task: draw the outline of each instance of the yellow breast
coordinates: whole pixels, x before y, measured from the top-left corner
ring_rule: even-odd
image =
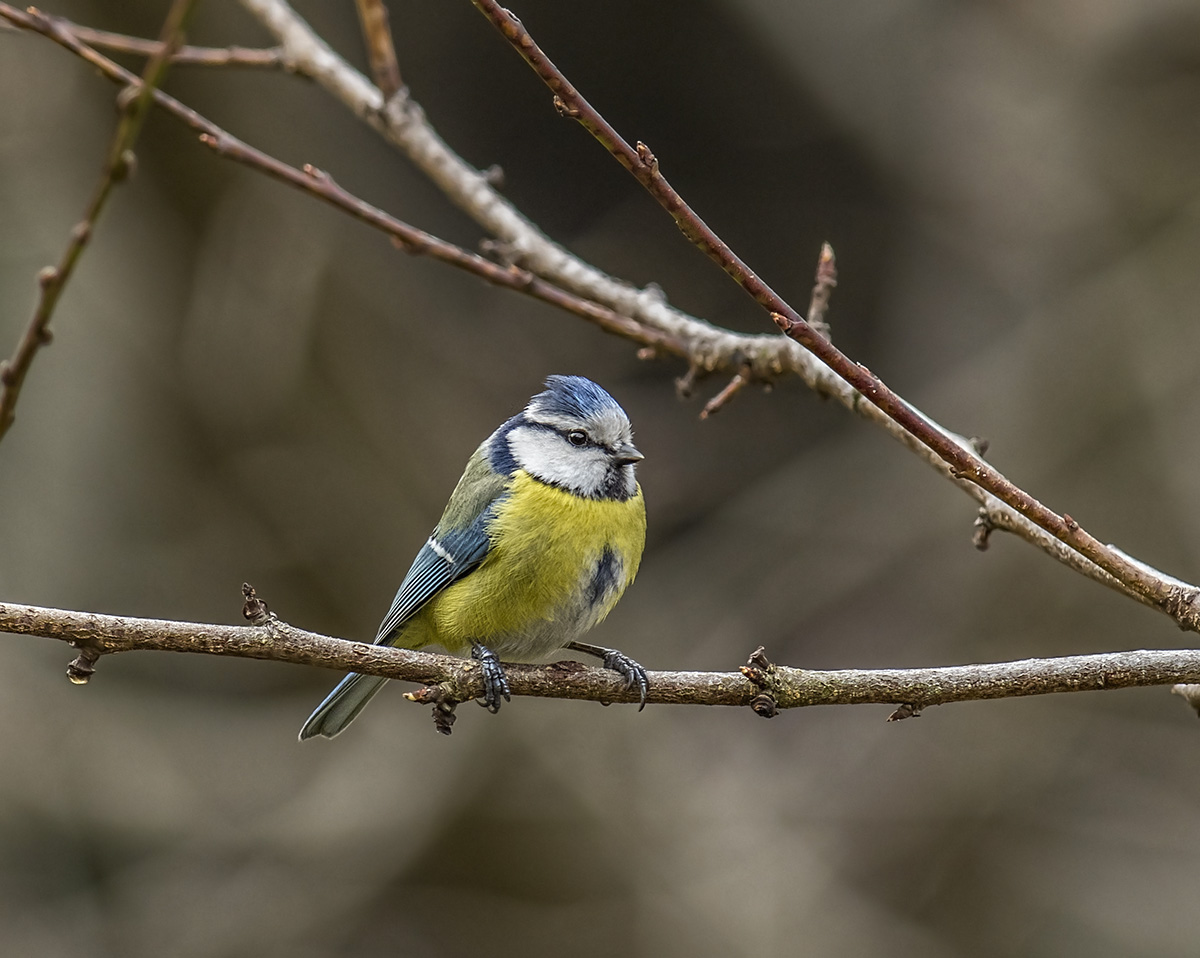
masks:
[[[480,567],[433,598],[405,630],[403,645],[414,647],[435,642],[452,651],[463,651],[476,640],[501,654],[540,657],[569,642],[605,617],[636,574],[644,546],[646,522],[641,489],[626,501],[586,499],[541,482],[518,469],[489,527],[490,549]]]

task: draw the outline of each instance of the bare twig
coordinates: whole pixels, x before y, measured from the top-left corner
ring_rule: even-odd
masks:
[[[389,23],[388,12],[383,0],[355,0],[373,77],[385,101],[391,99],[403,86]]]
[[[538,46],[518,19],[494,0],[472,0],[476,7],[488,18],[552,92],[558,112],[578,121],[633,175],[673,218],[682,232],[769,312],[780,330],[809,350],[871,403],[945,463],[952,476],[978,486],[1108,574],[1130,592],[1174,619],[1183,628],[1200,631],[1200,588],[1181,589],[1095,539],[1068,515],[1059,515],[1014,484],[978,456],[957,437],[953,437],[915,410],[865,367],[847,357],[814,329],[728,246],[679,195],[661,173],[658,160],[644,142],[632,147],[572,85]]]
[[[210,147],[219,155],[255,169],[314,196],[321,200],[390,235],[398,249],[413,255],[426,255],[475,274],[495,285],[515,290],[568,311],[597,325],[607,331],[653,348],[678,355],[686,355],[686,344],[669,335],[638,323],[609,309],[566,292],[517,266],[503,266],[399,220],[360,199],[337,185],[327,173],[306,165],[302,172],[269,156],[222,131],[201,134],[201,142]]]
[[[812,291],[809,307],[805,321],[826,339],[830,339],[830,328],[825,319],[833,289],[837,284],[836,258],[831,245],[827,242],[822,244],[815,276],[815,284]]]
[[[288,69],[288,64],[281,47],[265,48],[251,48],[236,46],[217,48],[182,45],[170,55],[171,65],[190,65],[212,67],[227,67],[232,66],[262,68]],[[60,20],[59,22],[82,42],[98,49],[141,56],[153,56],[163,48],[160,41],[114,33]]]
[[[700,414],[701,420],[706,419],[718,412],[739,392],[749,383],[750,379],[749,369],[737,373],[722,390],[706,403]]]
[[[680,338],[637,322],[606,307],[563,290],[519,267],[501,265],[396,219],[342,189],[327,174],[310,167],[302,171],[273,158],[240,141],[179,101],[157,90],[153,92],[156,104],[202,134],[201,141],[223,156],[264,173],[327,202],[391,236],[398,248],[412,255],[425,255],[473,273],[492,284],[512,289],[587,319],[606,331],[667,354],[687,356],[691,346]],[[135,84],[136,77],[82,42],[59,19],[17,10],[0,2],[0,18],[45,35],[101,70],[109,78],[121,84]]]
[[[647,701],[654,704],[752,706],[769,715],[762,699],[767,696],[779,709],[818,705],[903,704],[916,711],[936,704],[1035,695],[1200,682],[1200,649],[1122,652],[934,668],[816,671],[769,665],[761,653],[739,672],[650,672]],[[82,650],[72,665],[74,680],[91,675],[102,655],[153,650],[245,657],[364,673],[441,687],[455,701],[467,701],[483,693],[477,664],[468,659],[356,642],[308,632],[271,618],[257,627],[134,618],[0,603],[0,632],[47,637],[67,642]],[[505,666],[513,695],[635,703],[640,695],[613,672],[577,663],[531,665],[512,663]]]
[[[543,278],[658,329],[669,331],[690,345],[688,378],[693,379],[702,371],[739,372],[747,362],[757,380],[767,382],[782,375],[797,375],[809,388],[878,426],[978,503],[996,528],[1013,533],[1077,572],[1149,606],[1162,608],[1155,598],[1141,594],[953,468],[920,439],[870,401],[844,379],[793,340],[774,336],[748,336],[720,329],[669,306],[658,288],[640,290],[600,271],[553,242],[494,189],[488,177],[465,162],[434,131],[421,109],[411,98],[397,97],[385,111],[378,89],[333,51],[284,0],[242,0],[243,4],[278,38],[296,71],[310,77],[408,156],[452,201],[488,230],[516,261]],[[1197,588],[1145,566],[1146,573],[1175,589],[1184,618],[1195,619],[1194,598]],[[950,442],[967,448],[968,442],[909,405],[909,409]]]
[[[830,339],[830,327],[824,318],[828,308],[832,290],[837,284],[836,260],[830,243],[824,243],[820,253],[807,317],[807,321],[823,338]],[[752,370],[748,367],[743,367],[720,392],[707,402],[700,415],[702,420],[710,417],[720,410],[752,380]]]
[[[45,268],[38,273],[40,294],[34,313],[11,358],[0,363],[0,440],[5,435],[15,419],[15,409],[21,389],[37,351],[51,341],[50,321],[60,296],[93,232],[97,221],[114,186],[123,181],[132,173],[135,161],[132,148],[139,134],[155,90],[165,77],[171,55],[182,42],[184,28],[195,4],[195,0],[174,0],[161,31],[159,50],[149,58],[139,81],[131,76],[127,89],[133,95],[123,95],[117,100],[122,112],[99,180],[81,221],[72,228],[69,241],[57,265]]]

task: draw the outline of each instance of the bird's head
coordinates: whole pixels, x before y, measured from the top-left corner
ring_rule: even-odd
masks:
[[[628,499],[636,493],[635,464],[644,458],[633,443],[631,424],[625,412],[607,391],[585,377],[553,375],[546,380],[546,390],[532,397],[523,411],[493,435],[492,444],[504,442],[506,449],[493,451],[507,454],[515,465],[541,481],[589,498]]]

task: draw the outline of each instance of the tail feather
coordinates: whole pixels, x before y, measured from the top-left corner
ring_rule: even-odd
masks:
[[[341,732],[359,713],[388,680],[382,677],[352,673],[344,678],[316,709],[304,724],[299,734],[300,741],[319,735],[330,738]]]

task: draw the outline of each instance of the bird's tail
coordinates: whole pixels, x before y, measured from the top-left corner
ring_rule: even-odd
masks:
[[[330,738],[341,732],[359,713],[388,680],[382,677],[352,673],[344,678],[316,709],[304,724],[299,734],[300,741],[319,735]]]

